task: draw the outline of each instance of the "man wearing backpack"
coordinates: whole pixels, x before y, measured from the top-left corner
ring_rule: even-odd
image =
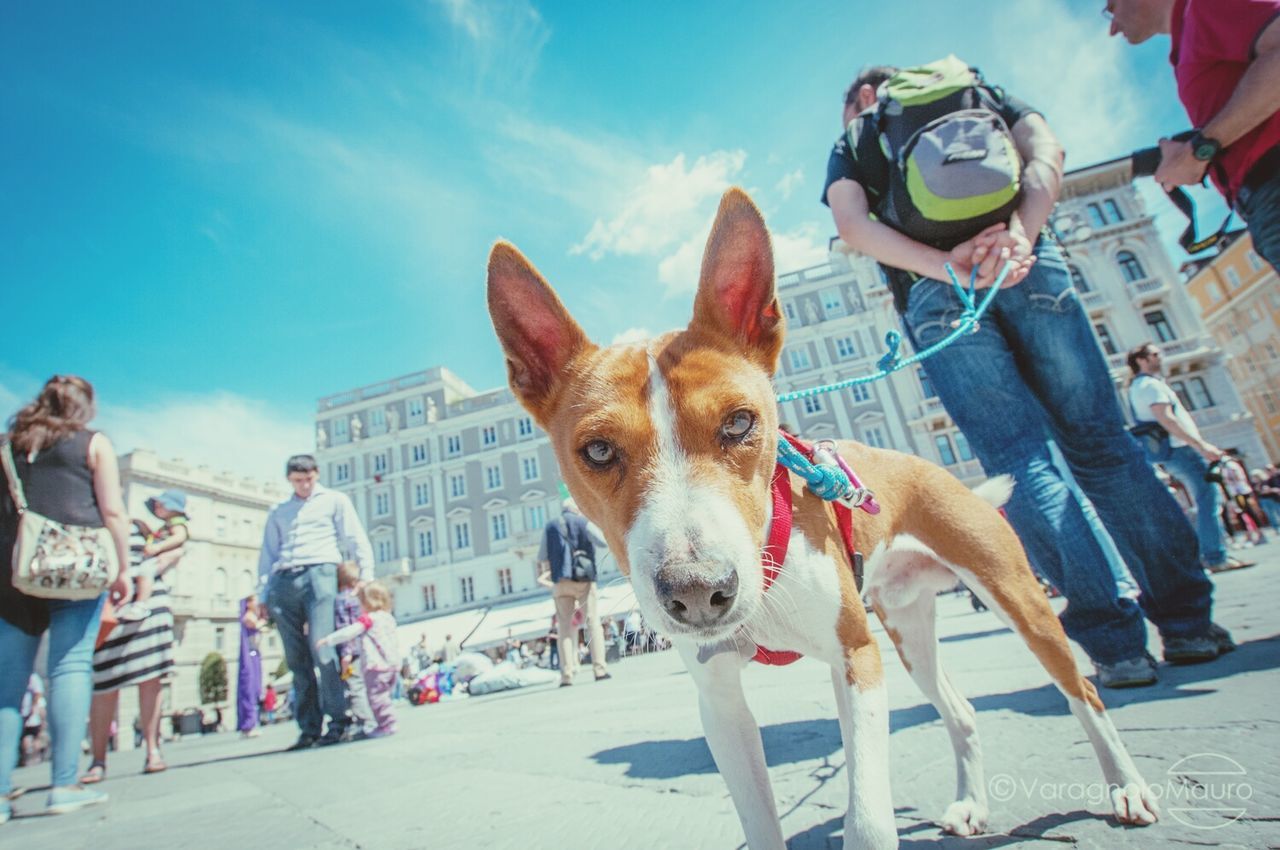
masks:
[[[1154,178],[1165,187],[1201,183],[1207,175],[1247,224],[1256,253],[1280,271],[1280,84],[1280,0],[1108,0],[1103,13],[1111,22],[1110,35],[1122,34],[1131,44],[1140,44],[1159,34],[1171,34],[1171,59],[1179,95],[1197,132],[1185,141],[1160,139],[1161,161]]]
[[[1000,291],[978,327],[922,363],[935,391],[989,475],[1010,474],[1017,483],[1006,511],[1036,569],[1054,582],[1070,602],[1061,619],[1066,631],[1092,658],[1103,686],[1146,686],[1156,682],[1156,663],[1147,652],[1144,611],[1161,631],[1166,661],[1180,664],[1210,660],[1234,647],[1228,634],[1210,620],[1212,586],[1200,565],[1195,532],[1126,431],[1108,369],[1071,282],[1062,251],[1044,229],[1061,187],[1063,150],[1039,112],[991,85],[954,56],[919,69],[871,68],[861,74],[845,95],[843,132],[830,156],[823,201],[829,205],[842,241],[883,264],[912,347],[920,351],[947,336],[964,309],[943,267],[948,262],[965,285],[975,269],[978,288],[990,288],[1004,265],[1010,265]],[[1045,436],[1053,436],[1078,483],[1092,502],[1142,591],[1142,606],[1117,592],[1114,575],[1078,503],[1053,463]]]
[[[562,518],[547,523],[538,555],[539,570],[538,583],[551,587],[559,626],[558,634],[561,687],[572,686],[578,663],[577,629],[573,627],[575,608],[583,609],[594,676],[597,681],[611,678],[606,666],[603,630],[597,611],[596,568],[596,546],[606,545],[578,510],[575,502],[569,497],[562,502]]]

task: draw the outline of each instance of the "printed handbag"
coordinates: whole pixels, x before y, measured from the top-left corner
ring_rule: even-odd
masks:
[[[119,566],[109,530],[59,523],[29,509],[14,463],[11,445],[6,439],[0,457],[9,485],[9,490],[19,518],[12,565],[12,584],[20,593],[39,598],[73,600],[93,599],[105,592],[118,576]]]

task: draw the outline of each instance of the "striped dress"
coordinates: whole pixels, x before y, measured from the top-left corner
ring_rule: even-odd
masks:
[[[168,675],[174,665],[174,621],[169,604],[169,589],[162,579],[153,583],[153,592],[150,600],[151,614],[141,621],[121,621],[111,630],[102,646],[95,650],[93,660],[95,692],[110,692]],[[130,545],[131,565],[136,567],[141,561],[145,538],[136,525],[131,525]]]

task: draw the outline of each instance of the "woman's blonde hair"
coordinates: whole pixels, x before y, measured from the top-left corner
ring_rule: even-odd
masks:
[[[392,597],[388,589],[380,582],[375,580],[364,585],[359,592],[359,596],[362,606],[368,611],[391,611],[393,607]]]
[[[37,398],[17,412],[10,422],[9,439],[17,453],[29,454],[41,451],[54,445],[70,434],[84,429],[94,414],[94,391],[92,385],[84,379],[74,375],[55,375],[47,381]]]

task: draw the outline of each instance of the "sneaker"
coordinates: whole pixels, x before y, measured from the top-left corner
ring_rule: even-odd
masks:
[[[286,748],[285,752],[292,751],[297,751],[310,749],[317,746],[318,739],[314,736],[306,734],[302,734],[294,744]]]
[[[3,824],[10,820],[12,816],[12,806],[8,798],[4,797],[0,797],[0,824]]]
[[[132,602],[120,607],[116,612],[117,618],[122,621],[133,622],[144,620],[151,615],[151,609],[148,604],[139,602]]]
[[[50,791],[46,809],[47,813],[53,815],[69,813],[88,806],[104,803],[108,800],[108,793],[76,785],[72,786],[54,788]]]
[[[1229,633],[1218,624],[1212,624],[1203,636],[1172,638],[1164,640],[1164,660],[1171,664],[1193,664],[1213,660],[1223,654],[1233,651],[1236,647]]]
[[[1099,683],[1107,688],[1125,688],[1149,686],[1155,684],[1158,678],[1155,660],[1148,652],[1143,655],[1111,664],[1094,663]]]
[[[561,681],[558,686],[562,688],[565,687],[573,686],[573,682],[569,681]]]
[[[1222,563],[1214,565],[1209,565],[1206,567],[1210,573],[1219,573],[1234,570],[1247,568],[1255,566],[1256,562],[1243,561],[1234,557],[1227,557]]]
[[[324,747],[342,743],[347,740],[346,735],[347,728],[345,726],[335,729],[331,727],[325,734],[316,740],[316,746],[320,747]]]
[[[607,680],[612,678],[611,674],[606,672],[606,673],[595,677],[595,681],[602,681]]]

